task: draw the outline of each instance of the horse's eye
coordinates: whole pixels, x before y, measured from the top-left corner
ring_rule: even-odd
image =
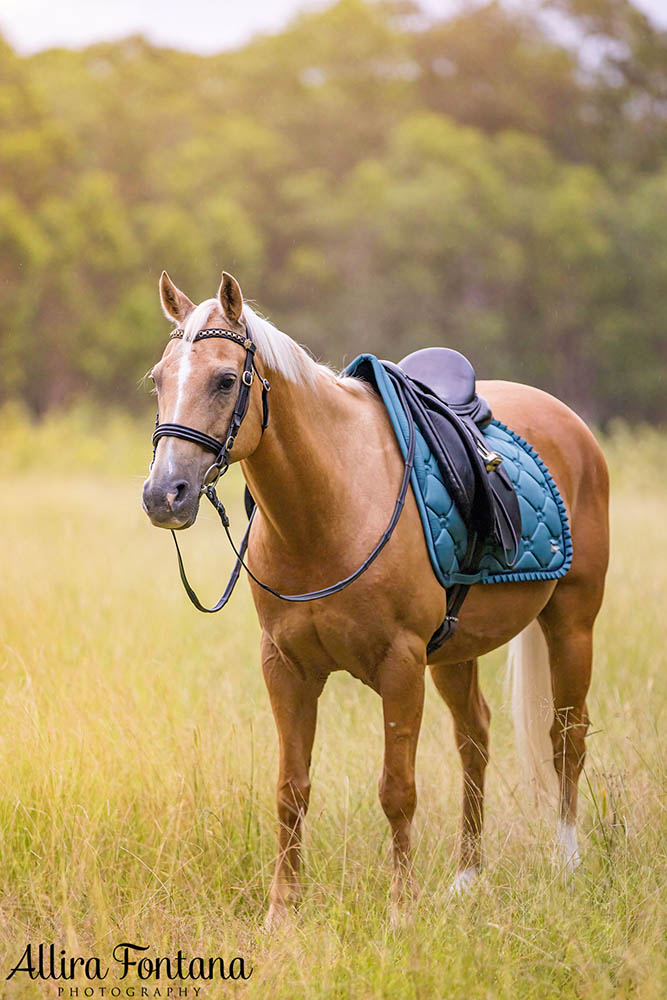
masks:
[[[234,385],[236,381],[236,376],[232,373],[223,373],[217,378],[215,387],[219,391],[229,391]]]

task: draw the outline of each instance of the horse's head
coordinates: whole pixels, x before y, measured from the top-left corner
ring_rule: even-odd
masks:
[[[164,313],[184,332],[179,338],[170,340],[161,359],[150,372],[157,390],[159,420],[161,424],[176,424],[191,428],[219,441],[225,442],[242,384],[246,354],[243,344],[246,334],[241,290],[236,280],[224,271],[217,297],[196,305],[173,284],[165,271],[160,280],[160,296]],[[154,525],[169,528],[187,528],[196,520],[202,486],[215,456],[200,444],[172,436],[158,439],[153,464],[143,489],[143,507]],[[230,461],[246,458],[257,447],[262,431],[261,391],[253,386],[250,390],[248,410],[233,444]],[[195,339],[198,332],[205,328],[221,328],[239,336],[238,340],[222,337]]]

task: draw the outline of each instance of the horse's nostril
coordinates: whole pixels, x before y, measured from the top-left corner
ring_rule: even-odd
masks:
[[[144,485],[143,496],[143,507],[153,523],[162,526],[173,525],[177,522],[182,523],[191,518],[194,512],[197,496],[189,480],[173,480],[168,477],[155,479],[150,476]]]
[[[188,485],[187,481],[180,481],[173,484],[172,490],[166,492],[166,498],[169,508],[173,510],[176,507],[181,505],[186,500],[188,492]]]

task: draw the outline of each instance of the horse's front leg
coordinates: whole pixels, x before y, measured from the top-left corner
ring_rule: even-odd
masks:
[[[317,700],[324,686],[324,680],[303,675],[299,668],[282,655],[269,639],[264,638],[262,644],[262,664],[279,738],[279,773],[277,787],[277,808],[279,823],[279,849],[270,894],[270,904],[265,923],[266,930],[275,929],[288,915],[290,906],[297,902],[299,894],[299,871],[301,863],[301,847],[302,823],[308,807],[310,790],[309,771],[312,747],[316,728]]]
[[[460,754],[463,771],[463,796],[462,829],[458,871],[451,888],[453,892],[459,894],[469,888],[479,873],[481,865],[481,840],[483,820],[484,780],[488,760],[490,711],[479,685],[477,659],[456,664],[440,665],[431,665],[431,673],[437,689],[449,707],[453,718],[456,743]]]
[[[385,745],[384,765],[379,784],[379,795],[382,806],[391,826],[393,854],[393,876],[391,890],[391,917],[393,923],[398,923],[404,907],[416,893],[416,886],[411,867],[411,849],[410,842],[411,824],[416,806],[415,759],[424,703],[424,676],[425,664],[413,655],[396,656],[385,662],[379,677],[379,689],[383,702]]]

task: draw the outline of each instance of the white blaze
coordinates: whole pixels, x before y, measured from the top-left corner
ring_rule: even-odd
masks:
[[[191,371],[191,359],[190,354],[192,345],[190,341],[182,343],[182,350],[179,364],[177,390],[177,397],[174,411],[173,422],[176,423],[180,414],[180,410],[185,392],[186,383]]]
[[[192,342],[182,342],[179,363],[177,379],[177,396],[173,416],[171,422],[175,423],[179,422],[180,412],[185,394],[185,389],[187,381],[191,371],[191,354]],[[165,457],[168,462],[168,471],[169,475],[173,475],[174,464],[172,458],[172,453],[175,439],[169,435],[166,440],[166,453]]]

